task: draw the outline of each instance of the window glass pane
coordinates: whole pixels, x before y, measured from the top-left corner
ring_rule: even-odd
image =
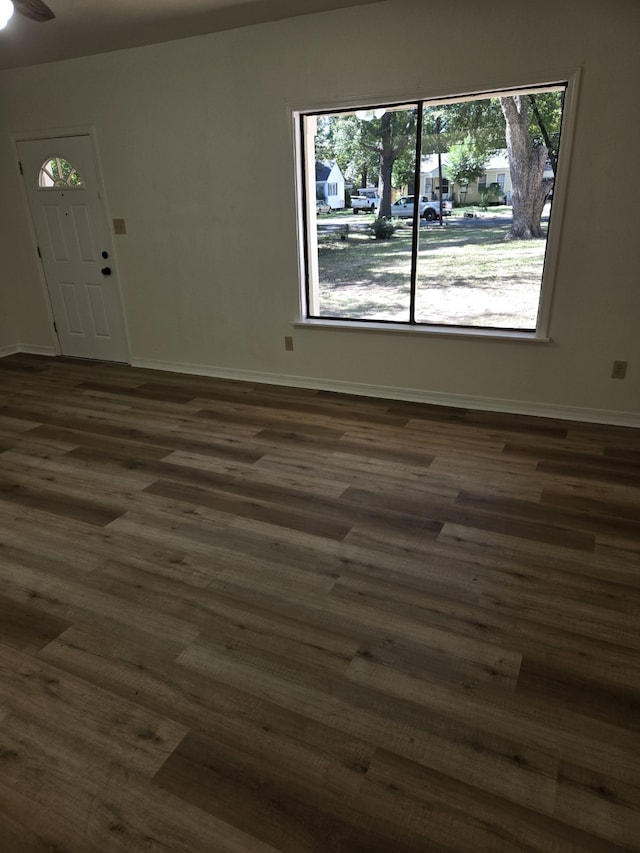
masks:
[[[417,105],[375,110],[364,110],[306,117],[305,127],[307,142],[307,173],[314,172],[316,198],[330,200],[332,216],[318,218],[315,202],[307,198],[308,235],[307,240],[309,316],[409,322],[412,256],[411,209],[401,212],[398,229],[387,239],[378,239],[372,229],[379,215],[390,217],[392,199],[413,182],[415,173]]]
[[[550,210],[548,198],[554,179],[541,127],[556,150],[562,109],[562,91],[449,103],[436,107],[424,106],[421,160],[421,182],[425,192],[430,192],[437,213],[431,221],[426,218],[420,228],[416,284],[416,322],[421,323],[535,331],[540,298]],[[514,164],[523,176],[518,187],[507,145],[507,126],[513,146],[527,155],[524,163]],[[534,105],[540,113],[540,123],[535,114]]]
[[[40,189],[70,189],[83,187],[83,182],[76,170],[67,160],[59,156],[54,156],[47,160],[41,167],[39,177],[39,185]]]
[[[390,105],[303,116],[304,190],[306,224],[307,316],[315,317],[544,332],[546,320],[537,328],[543,291],[543,277],[566,85],[556,85],[401,105]]]

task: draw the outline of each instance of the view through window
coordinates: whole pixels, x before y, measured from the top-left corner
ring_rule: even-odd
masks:
[[[537,329],[566,85],[556,84],[505,93],[498,92],[440,102],[426,101],[301,115],[304,178],[306,283],[307,317],[317,318],[525,331]]]
[[[66,189],[83,188],[83,182],[76,170],[67,160],[58,156],[49,159],[42,165],[39,176],[39,185],[40,189]]]

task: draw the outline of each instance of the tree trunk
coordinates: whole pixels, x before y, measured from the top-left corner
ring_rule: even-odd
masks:
[[[382,192],[378,216],[381,218],[391,218],[391,202],[392,180],[392,173],[394,160],[381,156],[381,178]]]
[[[392,115],[389,111],[382,116],[381,123],[381,137],[380,156],[381,198],[378,218],[391,218],[392,173],[394,164],[397,157],[397,153],[394,149],[392,135]]]
[[[512,224],[506,239],[530,239],[544,237],[540,221],[545,198],[548,191],[543,182],[543,175],[548,156],[547,148],[543,145],[537,146],[532,145],[528,124],[528,96],[512,96],[499,99],[506,122],[506,138],[512,185]]]

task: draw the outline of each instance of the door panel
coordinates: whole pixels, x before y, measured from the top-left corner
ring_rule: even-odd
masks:
[[[96,336],[101,337],[108,337],[110,333],[108,321],[102,293],[102,287],[88,284],[87,289],[93,324],[93,331]]]
[[[74,284],[70,282],[60,282],[60,291],[62,298],[62,303],[64,310],[63,324],[68,330],[71,335],[77,335],[84,336],[84,331],[80,317],[80,312],[76,297],[76,293]]]
[[[72,207],[73,223],[77,240],[80,257],[84,263],[97,261],[97,253],[94,244],[90,218],[90,213],[86,205],[80,205],[74,204]]]
[[[58,206],[44,205],[43,210],[45,217],[46,230],[53,260],[59,262],[69,262],[69,255],[60,218],[60,212]]]
[[[113,262],[113,249],[105,209],[100,195],[91,137],[81,136],[24,141],[18,144],[24,179],[62,353],[70,356],[117,361],[128,361],[128,351],[122,307]],[[101,272],[107,265],[109,269],[108,275]],[[69,163],[75,171],[67,169]]]

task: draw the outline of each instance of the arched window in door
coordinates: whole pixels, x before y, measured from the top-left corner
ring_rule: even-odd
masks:
[[[83,188],[84,184],[80,176],[74,167],[67,160],[60,156],[53,156],[45,161],[40,170],[39,179],[39,187],[42,189],[72,189]]]

